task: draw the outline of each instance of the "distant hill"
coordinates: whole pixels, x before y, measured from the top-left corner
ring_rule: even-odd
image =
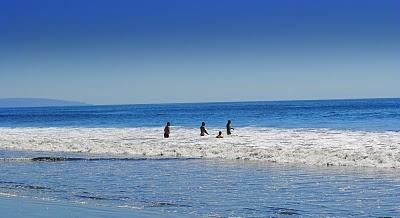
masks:
[[[11,107],[9,108],[16,107],[42,107],[63,106],[88,106],[89,104],[84,103],[80,102],[68,101],[52,99],[36,98],[0,98],[0,108]]]

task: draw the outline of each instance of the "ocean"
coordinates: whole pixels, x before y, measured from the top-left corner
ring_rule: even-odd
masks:
[[[89,217],[96,211],[94,217],[126,216],[167,217],[341,217],[354,216],[359,217],[400,216],[400,124],[400,99],[362,99],[358,100],[334,100],[166,104],[25,108],[0,108],[0,206],[8,201],[23,202],[29,201],[31,205],[56,204],[61,217],[68,217],[68,211],[77,211],[75,207],[80,207],[78,216]],[[163,128],[166,122],[171,122],[171,136],[167,139],[163,138]],[[201,137],[199,128],[202,121],[206,122],[210,136]],[[227,120],[232,120],[233,134],[227,137],[224,130]],[[224,132],[224,139],[216,139],[219,130]],[[40,211],[40,206],[30,206],[29,212],[35,208]]]

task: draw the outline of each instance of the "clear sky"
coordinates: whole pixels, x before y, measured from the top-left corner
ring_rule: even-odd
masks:
[[[227,101],[351,98],[400,97],[400,1],[394,0],[194,0],[0,0],[0,98],[11,97],[40,97],[82,101],[97,104]]]

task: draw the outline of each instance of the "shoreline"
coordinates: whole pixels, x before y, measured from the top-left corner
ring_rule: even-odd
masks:
[[[12,217],[39,217],[43,218],[64,217],[105,217],[109,218],[130,217],[156,218],[160,217],[180,217],[158,213],[153,211],[129,208],[113,208],[104,206],[100,206],[77,204],[68,204],[64,202],[54,202],[42,200],[37,200],[15,196],[0,196],[0,208],[2,216],[11,218]]]
[[[69,161],[46,161],[0,162],[2,175],[0,199],[0,209],[6,217],[180,217],[209,216],[214,214],[223,217],[253,215],[257,217],[265,215],[284,216],[290,214],[300,216],[310,216],[317,214],[321,216],[343,216],[350,213],[362,216],[393,216],[400,212],[397,208],[398,184],[398,170],[392,170],[372,168],[332,167],[305,166],[285,164],[269,164],[255,161],[203,159],[167,159],[114,158],[96,159],[86,158],[80,153],[81,158],[73,159]],[[14,153],[0,150],[1,156],[16,156],[19,152]],[[20,155],[32,157],[31,153],[27,152]],[[341,205],[343,201],[349,202],[348,207]],[[57,153],[48,153],[44,155],[57,156]],[[381,207],[374,208],[378,200]],[[73,154],[68,155],[60,153],[61,156],[73,156]]]

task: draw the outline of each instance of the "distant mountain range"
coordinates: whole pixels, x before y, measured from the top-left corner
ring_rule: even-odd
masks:
[[[67,101],[54,99],[36,98],[0,98],[0,108],[11,107],[9,108],[16,107],[43,107],[64,106],[87,106],[90,104],[82,103],[83,102]]]

